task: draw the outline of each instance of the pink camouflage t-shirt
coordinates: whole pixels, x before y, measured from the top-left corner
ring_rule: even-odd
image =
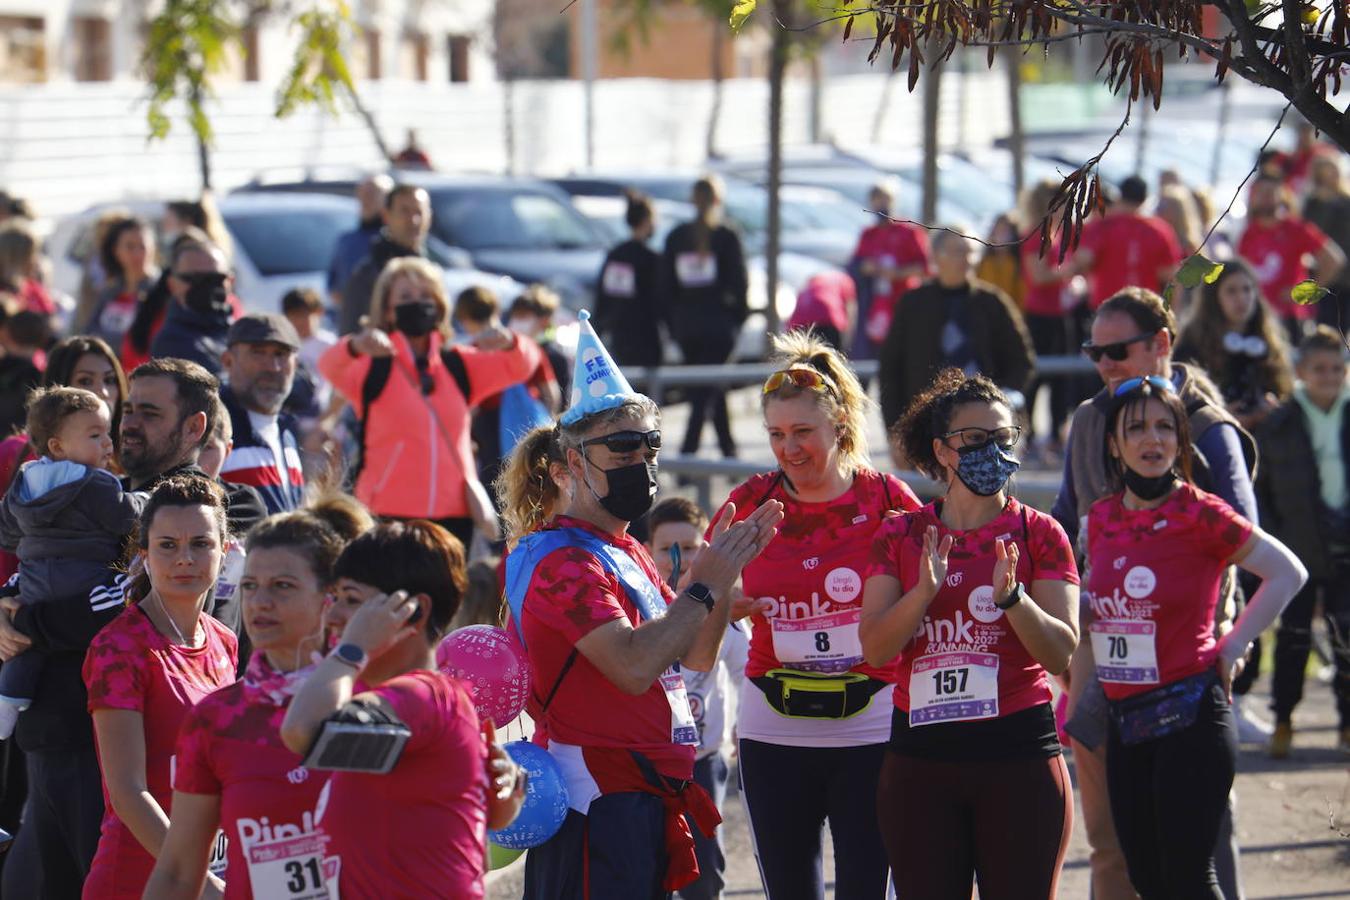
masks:
[[[1088,519],[1089,576],[1085,596],[1094,618],[1082,639],[1091,641],[1099,679],[1108,698],[1123,699],[1201,672],[1213,664],[1217,650],[1214,621],[1222,580],[1230,558],[1244,545],[1255,527],[1222,499],[1184,483],[1156,509],[1126,510],[1120,494],[1101,499],[1091,507]]]
[[[132,605],[106,626],[91,642],[83,668],[90,714],[105,710],[127,710],[141,713],[144,720],[146,784],[151,794],[167,814],[171,811],[171,777],[177,736],[184,717],[193,706],[214,691],[235,681],[237,638],[228,628],[206,614],[199,619],[206,638],[199,648],[174,645],[160,634],[140,605]],[[155,861],[115,813],[104,783],[105,810],[99,843],[82,895],[88,898],[140,898]]]
[[[174,789],[179,792],[220,797],[220,824],[226,838],[225,897],[229,900],[286,896],[320,896],[326,880],[308,865],[311,859],[318,860],[320,874],[325,857],[321,832],[315,827],[315,806],[330,774],[304,768],[301,757],[284,746],[279,733],[293,690],[312,670],[312,666],[287,675],[273,672],[260,652],[251,661],[244,680],[216,691],[201,701],[185,718],[178,737]]]
[[[418,670],[397,677],[372,689],[413,732],[399,760],[387,775],[336,771],[320,796],[315,817],[317,826],[331,836],[329,852],[340,859],[339,890],[343,899],[368,898],[391,900],[433,897],[483,898],[488,787],[486,772],[487,748],[469,692],[462,683],[439,672]]]

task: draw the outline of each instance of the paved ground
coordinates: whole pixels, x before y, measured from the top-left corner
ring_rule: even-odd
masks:
[[[1291,759],[1279,762],[1268,759],[1260,747],[1245,747],[1239,760],[1237,825],[1242,853],[1242,870],[1247,900],[1317,900],[1350,897],[1350,762],[1335,751],[1335,716],[1327,686],[1309,681],[1308,698],[1298,711],[1295,753]],[[728,794],[723,828],[728,847],[728,898],[758,898],[763,896],[738,793]],[[731,410],[741,458],[767,461],[772,458],[760,423],[757,392],[746,390],[732,396]],[[1076,823],[1059,895],[1068,900],[1088,899],[1087,847],[1080,821]],[[522,861],[493,876],[487,896],[492,900],[521,897]],[[684,433],[685,407],[665,410],[663,426],[672,447]],[[874,416],[870,437],[874,460],[880,466],[886,459],[879,416]],[[1257,708],[1265,710],[1268,668],[1252,697]],[[715,446],[710,426],[704,434],[705,448]],[[729,485],[714,487],[714,496],[725,497]],[[832,861],[826,857],[827,884],[832,877]]]

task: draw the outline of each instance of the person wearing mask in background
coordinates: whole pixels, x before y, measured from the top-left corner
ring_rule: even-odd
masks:
[[[1337,154],[1319,154],[1311,161],[1309,189],[1303,204],[1303,217],[1309,223],[1323,231],[1345,256],[1350,256],[1350,189],[1346,185],[1342,162]],[[1317,321],[1337,329],[1350,320],[1350,267],[1342,266],[1334,283],[1322,282],[1333,293],[1317,304]]]
[[[162,851],[145,891],[152,900],[200,898],[220,828],[226,840],[225,897],[234,900],[265,900],[288,895],[284,882],[296,878],[278,859],[304,864],[305,855],[295,855],[296,844],[317,833],[313,813],[328,780],[327,773],[307,770],[301,758],[283,745],[279,730],[290,700],[313,668],[313,655],[328,650],[322,639],[321,620],[335,581],[333,567],[346,544],[375,525],[368,512],[349,496],[336,495],[294,512],[270,517],[250,531],[241,594],[246,632],[256,651],[240,681],[207,696],[187,716],[178,736],[173,777],[172,818]]]
[[[1241,258],[1226,262],[1216,282],[1201,285],[1196,305],[1180,334],[1173,355],[1178,362],[1189,363],[1207,373],[1221,391],[1228,409],[1245,429],[1254,429],[1274,408],[1289,398],[1293,388],[1293,373],[1284,328],[1262,296],[1253,270]]]
[[[1083,601],[1096,672],[1111,707],[1105,767],[1112,814],[1133,888],[1143,898],[1223,898],[1214,858],[1236,770],[1237,745],[1229,700],[1232,679],[1253,638],[1268,627],[1307,578],[1306,571],[1291,551],[1217,498],[1190,483],[1192,450],[1187,413],[1170,378],[1152,374],[1115,385],[1099,449],[1114,492],[1092,504],[1085,526],[1089,572]],[[1216,634],[1216,615],[1233,564],[1262,580],[1230,632]]]
[[[153,234],[148,223],[137,217],[123,217],[110,222],[99,246],[99,257],[106,277],[88,309],[76,309],[71,331],[101,338],[113,346],[119,346],[132,323],[141,302],[155,283],[159,273],[155,264]]]
[[[8,312],[0,304],[0,435],[8,436],[21,429],[25,418],[24,403],[29,391],[41,383],[45,364],[43,349],[50,337],[50,317],[27,310]]]
[[[561,305],[561,300],[557,293],[541,283],[529,286],[510,303],[505,315],[507,327],[515,333],[525,335],[537,343],[551,366],[559,389],[559,405],[552,411],[561,412],[571,392],[571,373],[572,359],[557,342],[557,336],[554,318]]]
[[[735,699],[744,678],[749,646],[744,624],[732,622],[726,630],[715,666],[708,672],[689,670],[683,672],[690,705],[699,737],[693,780],[707,791],[721,812],[725,800],[729,771],[726,749],[732,748],[737,705]],[[708,515],[689,499],[674,497],[660,501],[649,511],[645,522],[649,536],[645,544],[663,581],[674,590],[682,589],[691,565],[704,545],[703,536],[709,525]],[[721,829],[708,838],[690,821],[700,873],[698,880],[678,890],[682,900],[721,900],[726,866]]]
[[[972,247],[969,239],[948,229],[936,234],[932,245],[936,276],[901,296],[880,354],[879,375],[883,422],[888,428],[896,422],[912,400],[929,385],[939,371],[953,366],[971,375],[981,373],[1020,399],[1034,374],[1035,352],[1020,313],[1005,293],[972,277]]]
[[[1310,580],[1283,611],[1275,641],[1272,705],[1276,721],[1268,750],[1277,759],[1288,757],[1294,738],[1292,715],[1301,698],[1312,638],[1312,624],[1319,601],[1332,643],[1335,671],[1332,687],[1339,719],[1337,746],[1342,753],[1350,753],[1350,491],[1350,417],[1344,413],[1350,392],[1346,385],[1346,351],[1340,333],[1321,325],[1298,346],[1297,383],[1293,396],[1266,419],[1257,433],[1263,454],[1256,484],[1264,528],[1289,545],[1308,570]]]
[[[660,255],[648,245],[655,231],[655,212],[651,199],[635,190],[627,190],[625,219],[632,237],[610,250],[601,268],[592,327],[602,336],[620,366],[659,366],[663,358],[660,324],[664,317],[659,290]]]
[[[690,196],[698,217],[670,231],[661,261],[661,307],[686,364],[722,365],[729,361],[747,314],[748,277],[741,242],[736,232],[722,222],[722,199],[725,189],[717,176],[707,176],[695,182]],[[731,458],[737,454],[727,409],[725,391],[718,387],[689,388],[690,414],[680,452],[685,455],[697,454],[705,421],[710,414],[722,455]]]
[[[1312,257],[1318,282],[1327,285],[1335,284],[1346,262],[1345,254],[1321,229],[1294,214],[1288,189],[1278,177],[1258,175],[1253,182],[1249,195],[1247,224],[1237,244],[1237,253],[1250,263],[1256,274],[1263,295],[1282,319],[1293,344],[1301,339],[1305,323],[1317,315],[1314,306],[1297,304],[1292,298],[1292,289],[1310,276],[1306,260]]]
[[[402,257],[425,257],[424,243],[431,226],[432,215],[429,194],[422,188],[406,184],[394,186],[386,195],[381,215],[383,226],[378,235],[368,246],[367,253],[341,287],[342,297],[338,313],[338,333],[344,336],[360,331],[361,318],[370,312],[375,301],[375,286],[389,261]]]
[[[70,387],[37,388],[29,395],[27,429],[40,458],[22,465],[14,489],[6,493],[0,507],[0,543],[19,557],[19,603],[25,607],[42,604],[77,605],[106,579],[108,568],[122,564],[122,543],[134,529],[146,495],[124,492],[116,476],[106,469],[114,457],[109,407],[92,392]],[[0,740],[10,738],[20,713],[31,705],[46,670],[48,653],[31,649],[0,668]]]
[[[1065,307],[1065,297],[1071,298],[1059,267],[1059,239],[1052,226],[1049,235],[1049,244],[1044,243],[1042,225],[1049,213],[1049,207],[1059,188],[1059,183],[1051,179],[1044,179],[1026,189],[1021,199],[1022,216],[1029,233],[1019,248],[1024,289],[1023,294],[1024,320],[1037,356],[1066,355],[1071,345],[1074,318]],[[1063,453],[1062,430],[1067,422],[1073,395],[1073,380],[1061,377],[1034,380],[1027,391],[1026,409],[1034,412],[1038,395],[1043,387],[1049,394],[1050,434],[1035,435],[1037,448],[1047,457],[1057,460]],[[1034,415],[1028,415],[1028,424],[1034,436]]]
[[[440,268],[424,259],[409,257],[390,261],[376,285],[361,332],[346,336],[320,358],[320,372],[351,405],[361,423],[362,445],[354,477],[353,493],[377,516],[402,519],[431,518],[469,546],[476,521],[483,527],[496,516],[478,482],[470,440],[470,406],[529,376],[542,358],[535,343],[498,327],[486,330],[475,346],[448,346],[450,309]]]
[[[859,289],[859,318],[851,356],[856,359],[873,359],[890,331],[895,308],[902,295],[920,284],[930,271],[930,256],[927,232],[916,224],[891,220],[895,201],[895,186],[884,181],[872,188],[867,202],[879,221],[863,231],[849,267]]]
[[[379,238],[384,222],[382,213],[387,196],[394,186],[392,178],[385,174],[373,174],[360,181],[355,190],[359,211],[359,220],[356,228],[339,236],[327,271],[326,288],[335,310],[342,310],[342,291],[351,275],[368,255],[374,242]]]
[[[224,252],[214,245],[189,240],[175,243],[167,285],[171,298],[163,325],[150,344],[151,357],[171,357],[196,362],[213,375],[220,375],[222,368],[221,358],[227,347],[226,337],[237,310],[231,300],[232,279]]]
[[[720,518],[776,501],[784,508],[778,533],[741,574],[746,601],[735,612],[752,616],[751,645],[738,705],[737,733],[743,797],[766,895],[775,898],[822,898],[823,831],[828,824],[836,861],[835,895],[842,900],[880,900],[887,894],[885,849],[876,826],[876,788],[889,728],[893,679],[888,663],[866,663],[858,640],[862,582],[872,538],[887,516],[920,508],[919,500],[902,481],[871,466],[867,453],[866,426],[871,404],[843,356],[813,336],[798,332],[773,338],[772,373],[760,390],[763,425],[778,467],[735,486]]]
[[[0,300],[7,307],[16,311],[28,311],[47,317],[55,316],[57,309],[55,302],[41,281],[41,244],[31,223],[22,219],[15,219],[0,226]]]
[[[233,446],[220,474],[229,483],[252,485],[264,499],[269,514],[297,509],[303,501],[305,486],[295,418],[281,410],[292,388],[301,341],[286,318],[275,313],[253,313],[236,320],[229,329],[222,361],[228,380],[219,393],[232,422]]]
[[[1200,369],[1171,360],[1177,325],[1163,298],[1151,291],[1132,286],[1109,298],[1097,311],[1091,327],[1091,338],[1082,348],[1094,364],[1104,385],[1097,395],[1081,404],[1074,413],[1067,441],[1062,485],[1051,512],[1072,540],[1077,541],[1092,504],[1114,491],[1101,450],[1113,391],[1127,379],[1155,376],[1171,379],[1188,414],[1191,441],[1195,446],[1195,479],[1198,486],[1220,498],[1247,520],[1255,523],[1258,513],[1252,479],[1256,456],[1255,442],[1226,408],[1220,392]],[[1104,756],[1107,727],[1107,713],[1090,642],[1082,642],[1072,659],[1068,689],[1068,732],[1073,740],[1076,775],[1087,837],[1091,847],[1092,891],[1097,900],[1134,897],[1112,819],[1106,781]],[[1226,900],[1240,899],[1238,847],[1232,830],[1231,803],[1214,852],[1219,878]]]
[[[890,862],[897,898],[968,900],[975,879],[982,897],[1054,900],[1072,828],[1072,788],[1056,729],[1049,678],[1066,670],[1077,643],[1078,574],[1069,538],[1049,515],[1027,507],[1008,494],[1008,480],[1021,465],[1012,453],[1021,432],[1006,396],[988,379],[947,368],[913,401],[895,428],[904,453],[926,475],[945,487],[943,495],[918,511],[887,519],[875,532],[861,590],[860,649],[869,666],[891,666],[894,689],[889,743],[876,792],[876,822]]]
[[[583,310],[572,404],[557,424],[534,429],[517,445],[497,487],[514,537],[524,528],[538,527],[520,537],[506,559],[506,595],[514,628],[526,648],[535,678],[528,711],[564,775],[570,808],[559,832],[527,855],[524,896],[533,900],[598,896],[657,900],[698,877],[687,813],[708,836],[719,819],[710,797],[692,779],[698,737],[680,667],[706,671],[714,665],[728,621],[732,588],[743,567],[771,540],[782,517],[781,505],[772,499],[739,523],[732,508],[712,527],[711,541],[690,565],[689,584],[677,594],[661,578],[644,546],[628,534],[629,526],[648,512],[656,493],[656,461],[661,445],[657,404],[634,391],[596,336]],[[594,387],[583,393],[577,385],[586,380]]]
[[[1096,311],[1105,300],[1128,286],[1140,286],[1156,291],[1169,281],[1182,259],[1182,252],[1172,228],[1158,218],[1143,213],[1142,209],[1148,198],[1148,185],[1140,176],[1130,176],[1120,183],[1118,201],[1110,206],[1105,215],[1094,217],[1084,226],[1077,250],[1061,271],[1066,279],[1076,274],[1085,274],[1089,284],[1088,311]]]
[[[227,533],[224,491],[201,474],[179,474],[160,481],[141,515],[138,543],[144,565],[127,590],[129,605],[92,640],[83,670],[96,737],[106,805],[97,851],[84,886],[84,896],[101,900],[140,900],[167,833],[170,815],[172,757],[180,726],[193,705],[215,690],[235,682],[238,643],[232,631],[204,612],[216,583]],[[212,884],[217,891],[224,888],[217,877]]]
[[[485,830],[504,828],[514,820],[524,800],[526,783],[518,767],[510,763],[488,777],[493,757],[502,757],[491,719],[479,723],[468,684],[438,671],[434,650],[447,633],[466,586],[464,546],[449,532],[429,521],[385,522],[349,542],[334,566],[336,605],[359,606],[344,625],[339,645],[314,666],[296,692],[280,725],[281,742],[294,753],[307,753],[331,724],[380,718],[405,724],[411,734],[389,771],[336,770],[317,803],[314,823],[332,839],[325,852],[336,857],[337,883],[334,893],[345,897],[415,900],[426,897],[477,898],[484,896]]]

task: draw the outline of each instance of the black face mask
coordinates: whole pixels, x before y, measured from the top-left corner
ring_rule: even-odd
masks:
[[[611,469],[599,469],[605,472],[608,482],[608,492],[603,498],[596,495],[587,478],[587,485],[604,510],[616,518],[630,523],[641,518],[653,505],[658,489],[656,463],[639,462],[629,465]],[[588,457],[585,462],[594,466]]]
[[[229,310],[228,291],[225,286],[227,276],[222,273],[198,273],[183,279],[188,282],[189,286],[184,298],[184,302],[187,308],[204,315],[215,315]]]
[[[411,338],[423,337],[435,330],[440,318],[439,310],[433,301],[417,301],[399,305],[394,309],[395,325],[396,329]]]
[[[1166,495],[1175,485],[1177,478],[1174,472],[1170,471],[1160,476],[1152,477],[1143,476],[1127,466],[1122,464],[1122,476],[1124,484],[1131,492],[1142,500],[1149,501],[1158,499]]]

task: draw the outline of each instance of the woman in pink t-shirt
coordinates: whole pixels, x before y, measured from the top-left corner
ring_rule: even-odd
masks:
[[[296,753],[309,753],[336,719],[346,722],[377,720],[405,726],[412,733],[386,774],[345,770],[334,773],[318,802],[314,821],[331,839],[325,854],[337,871],[338,889],[344,898],[483,897],[484,828],[502,828],[514,818],[523,799],[524,781],[514,766],[496,777],[490,790],[484,771],[489,749],[465,685],[437,671],[433,650],[447,631],[467,584],[463,545],[446,530],[425,520],[384,523],[350,543],[335,565],[337,603],[361,605],[345,626],[340,643],[312,672],[296,694],[281,725],[281,740]],[[356,694],[354,685],[359,677],[366,690]]]
[[[1049,900],[1054,897],[1071,830],[1072,792],[1051,709],[1050,675],[1065,671],[1077,642],[1078,574],[1066,534],[1052,518],[1009,497],[1007,481],[1020,465],[1012,453],[1020,434],[1007,399],[990,380],[948,368],[911,405],[896,428],[906,456],[926,474],[947,486],[944,496],[918,511],[887,520],[876,532],[864,585],[859,637],[864,658],[874,666],[896,659],[890,746],[881,770],[876,811],[899,896],[941,900],[967,900],[976,876],[983,896]]]
[[[1233,510],[1221,499],[1198,489],[1190,481],[1192,452],[1187,413],[1170,380],[1154,376],[1126,380],[1116,390],[1102,448],[1118,492],[1093,504],[1087,522],[1089,577],[1084,598],[1097,675],[1112,708],[1106,770],[1112,814],[1133,887],[1143,897],[1222,897],[1212,855],[1235,773],[1237,742],[1230,704],[1231,681],[1252,640],[1268,627],[1305,581],[1307,572],[1290,551]],[[1231,631],[1215,637],[1215,614],[1227,568],[1234,563],[1262,580]]]
[[[219,485],[199,475],[178,475],[161,482],[150,498],[141,518],[140,543],[145,568],[127,591],[133,603],[98,634],[90,644],[83,670],[103,781],[106,807],[97,850],[82,895],[99,900],[140,897],[168,831],[174,746],[180,724],[190,708],[209,693],[234,681],[237,653],[236,635],[202,610],[214,591],[226,538],[226,499]]]
[[[290,896],[283,885],[313,873],[305,865],[315,859],[321,874],[325,854],[312,818],[327,775],[305,769],[299,756],[283,745],[278,731],[291,697],[313,667],[312,654],[323,649],[321,621],[335,563],[348,542],[374,524],[364,507],[348,496],[338,494],[307,509],[270,517],[249,532],[245,567],[239,585],[244,625],[255,650],[242,680],[209,695],[188,714],[179,732],[174,777],[173,814],[169,831],[146,893],[156,898],[198,898],[209,870],[224,878],[226,898]],[[315,885],[305,881],[305,890],[322,891],[325,883],[321,876]],[[225,838],[226,858],[219,860],[219,834]]]

